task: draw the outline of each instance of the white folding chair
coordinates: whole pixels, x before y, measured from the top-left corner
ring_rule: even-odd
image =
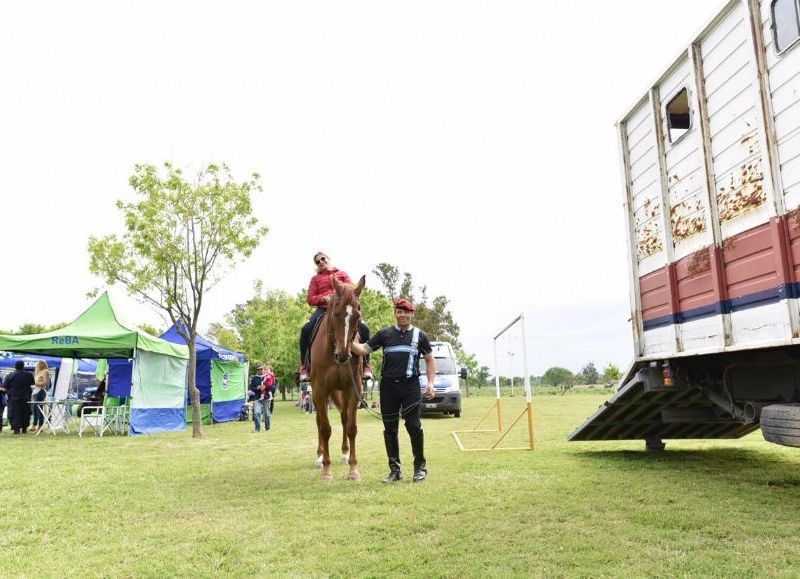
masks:
[[[79,432],[80,437],[85,430],[90,428],[94,431],[95,435],[103,436],[108,427],[106,423],[107,419],[107,412],[108,408],[104,406],[84,406],[81,411],[81,418]]]

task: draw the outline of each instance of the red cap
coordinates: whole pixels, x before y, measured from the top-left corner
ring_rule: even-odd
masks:
[[[406,310],[410,312],[415,312],[415,308],[411,301],[405,298],[400,298],[395,301],[394,305],[396,309],[402,309]]]

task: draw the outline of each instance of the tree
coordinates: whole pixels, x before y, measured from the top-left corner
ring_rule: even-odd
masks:
[[[286,385],[294,381],[294,374],[300,363],[298,341],[300,328],[307,321],[311,310],[307,304],[305,290],[294,296],[279,290],[264,290],[263,282],[259,281],[255,285],[254,297],[243,304],[238,305],[226,316],[226,321],[239,340],[238,350],[244,352],[253,364],[266,363],[272,365],[279,381]],[[380,328],[394,323],[391,301],[379,291],[365,288],[360,297],[362,317],[371,328],[373,332]],[[372,354],[372,360],[378,379],[382,350]],[[214,324],[212,335],[216,338],[220,335],[215,328],[220,324]]]
[[[412,275],[407,272],[402,274],[402,283],[398,291],[397,285],[401,277],[401,273],[396,266],[386,263],[379,263],[373,271],[387,292],[390,298],[394,300],[399,297],[405,297],[411,300],[415,305],[414,325],[423,330],[432,341],[441,341],[450,342],[457,351],[461,349],[459,338],[460,329],[448,307],[449,301],[445,295],[436,296],[429,304],[427,293],[427,286],[419,287],[421,297],[417,298],[414,292]]]
[[[475,381],[480,389],[483,386],[489,385],[491,376],[489,368],[484,365],[478,368],[476,374]]]
[[[46,326],[36,323],[26,322],[21,325],[16,333],[20,335],[37,334],[42,333],[46,331]]]
[[[89,237],[90,271],[110,284],[121,283],[132,294],[165,312],[187,344],[189,351],[188,381],[193,415],[193,437],[202,437],[199,395],[196,386],[196,340],[198,323],[204,297],[240,259],[249,257],[267,231],[253,215],[251,193],[261,190],[257,173],[244,182],[235,182],[227,165],[207,164],[190,183],[181,170],[166,162],[161,172],[155,165],[136,165],[129,182],[138,199],[133,203],[116,202],[125,219],[125,233],[121,236]]]
[[[212,341],[222,347],[234,351],[241,351],[241,341],[234,330],[222,324],[214,322],[210,325],[207,334]]]
[[[22,324],[16,332],[9,332],[12,334],[23,335],[43,333],[60,329],[68,325],[66,322],[57,323],[49,326],[31,322],[27,322]]]
[[[615,383],[620,380],[621,376],[621,372],[618,366],[614,364],[610,363],[603,369],[603,383]]]
[[[396,266],[386,263],[380,263],[373,269],[373,273],[378,277],[380,282],[387,291],[390,299],[393,301],[399,297],[397,290],[397,285],[400,276],[400,272]]]
[[[584,366],[580,372],[581,377],[586,385],[593,385],[597,383],[599,376],[599,374],[596,368],[591,361]]]
[[[562,367],[550,367],[544,374],[542,378],[542,382],[547,385],[561,387],[569,385],[574,378],[571,371]]]
[[[150,324],[146,323],[142,323],[137,325],[138,328],[152,335],[157,337],[161,335],[163,331]]]

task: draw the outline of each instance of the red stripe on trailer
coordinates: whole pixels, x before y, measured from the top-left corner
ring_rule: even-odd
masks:
[[[730,238],[724,243],[723,252],[728,298],[732,299],[776,288],[779,284],[775,266],[775,255],[769,223],[765,223]]]
[[[672,314],[669,301],[669,288],[666,268],[662,268],[640,277],[641,304],[643,321]]]

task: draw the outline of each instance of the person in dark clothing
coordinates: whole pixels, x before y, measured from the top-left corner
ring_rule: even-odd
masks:
[[[4,415],[6,406],[6,392],[2,376],[0,376],[0,433],[2,432],[3,428]]]
[[[423,395],[420,391],[419,370],[419,360],[421,356],[426,360],[426,383],[424,399],[431,399],[434,393],[435,361],[429,339],[425,333],[411,324],[415,308],[409,300],[402,298],[396,301],[394,313],[398,325],[381,329],[365,344],[353,343],[352,352],[358,355],[365,355],[383,346],[384,356],[380,386],[380,406],[384,429],[384,438],[390,472],[383,482],[390,483],[402,480],[398,435],[400,417],[404,417],[406,430],[409,434],[414,458],[414,482],[423,482],[427,475],[427,466],[424,454],[424,437],[420,419],[421,410],[420,406]]]
[[[9,401],[9,408],[11,412],[11,423],[13,434],[20,434],[27,433],[27,429],[30,423],[30,418],[31,410],[30,403],[32,394],[32,390],[35,383],[34,376],[29,372],[25,371],[24,362],[20,360],[15,363],[15,371],[6,378],[4,385],[8,395]]]

